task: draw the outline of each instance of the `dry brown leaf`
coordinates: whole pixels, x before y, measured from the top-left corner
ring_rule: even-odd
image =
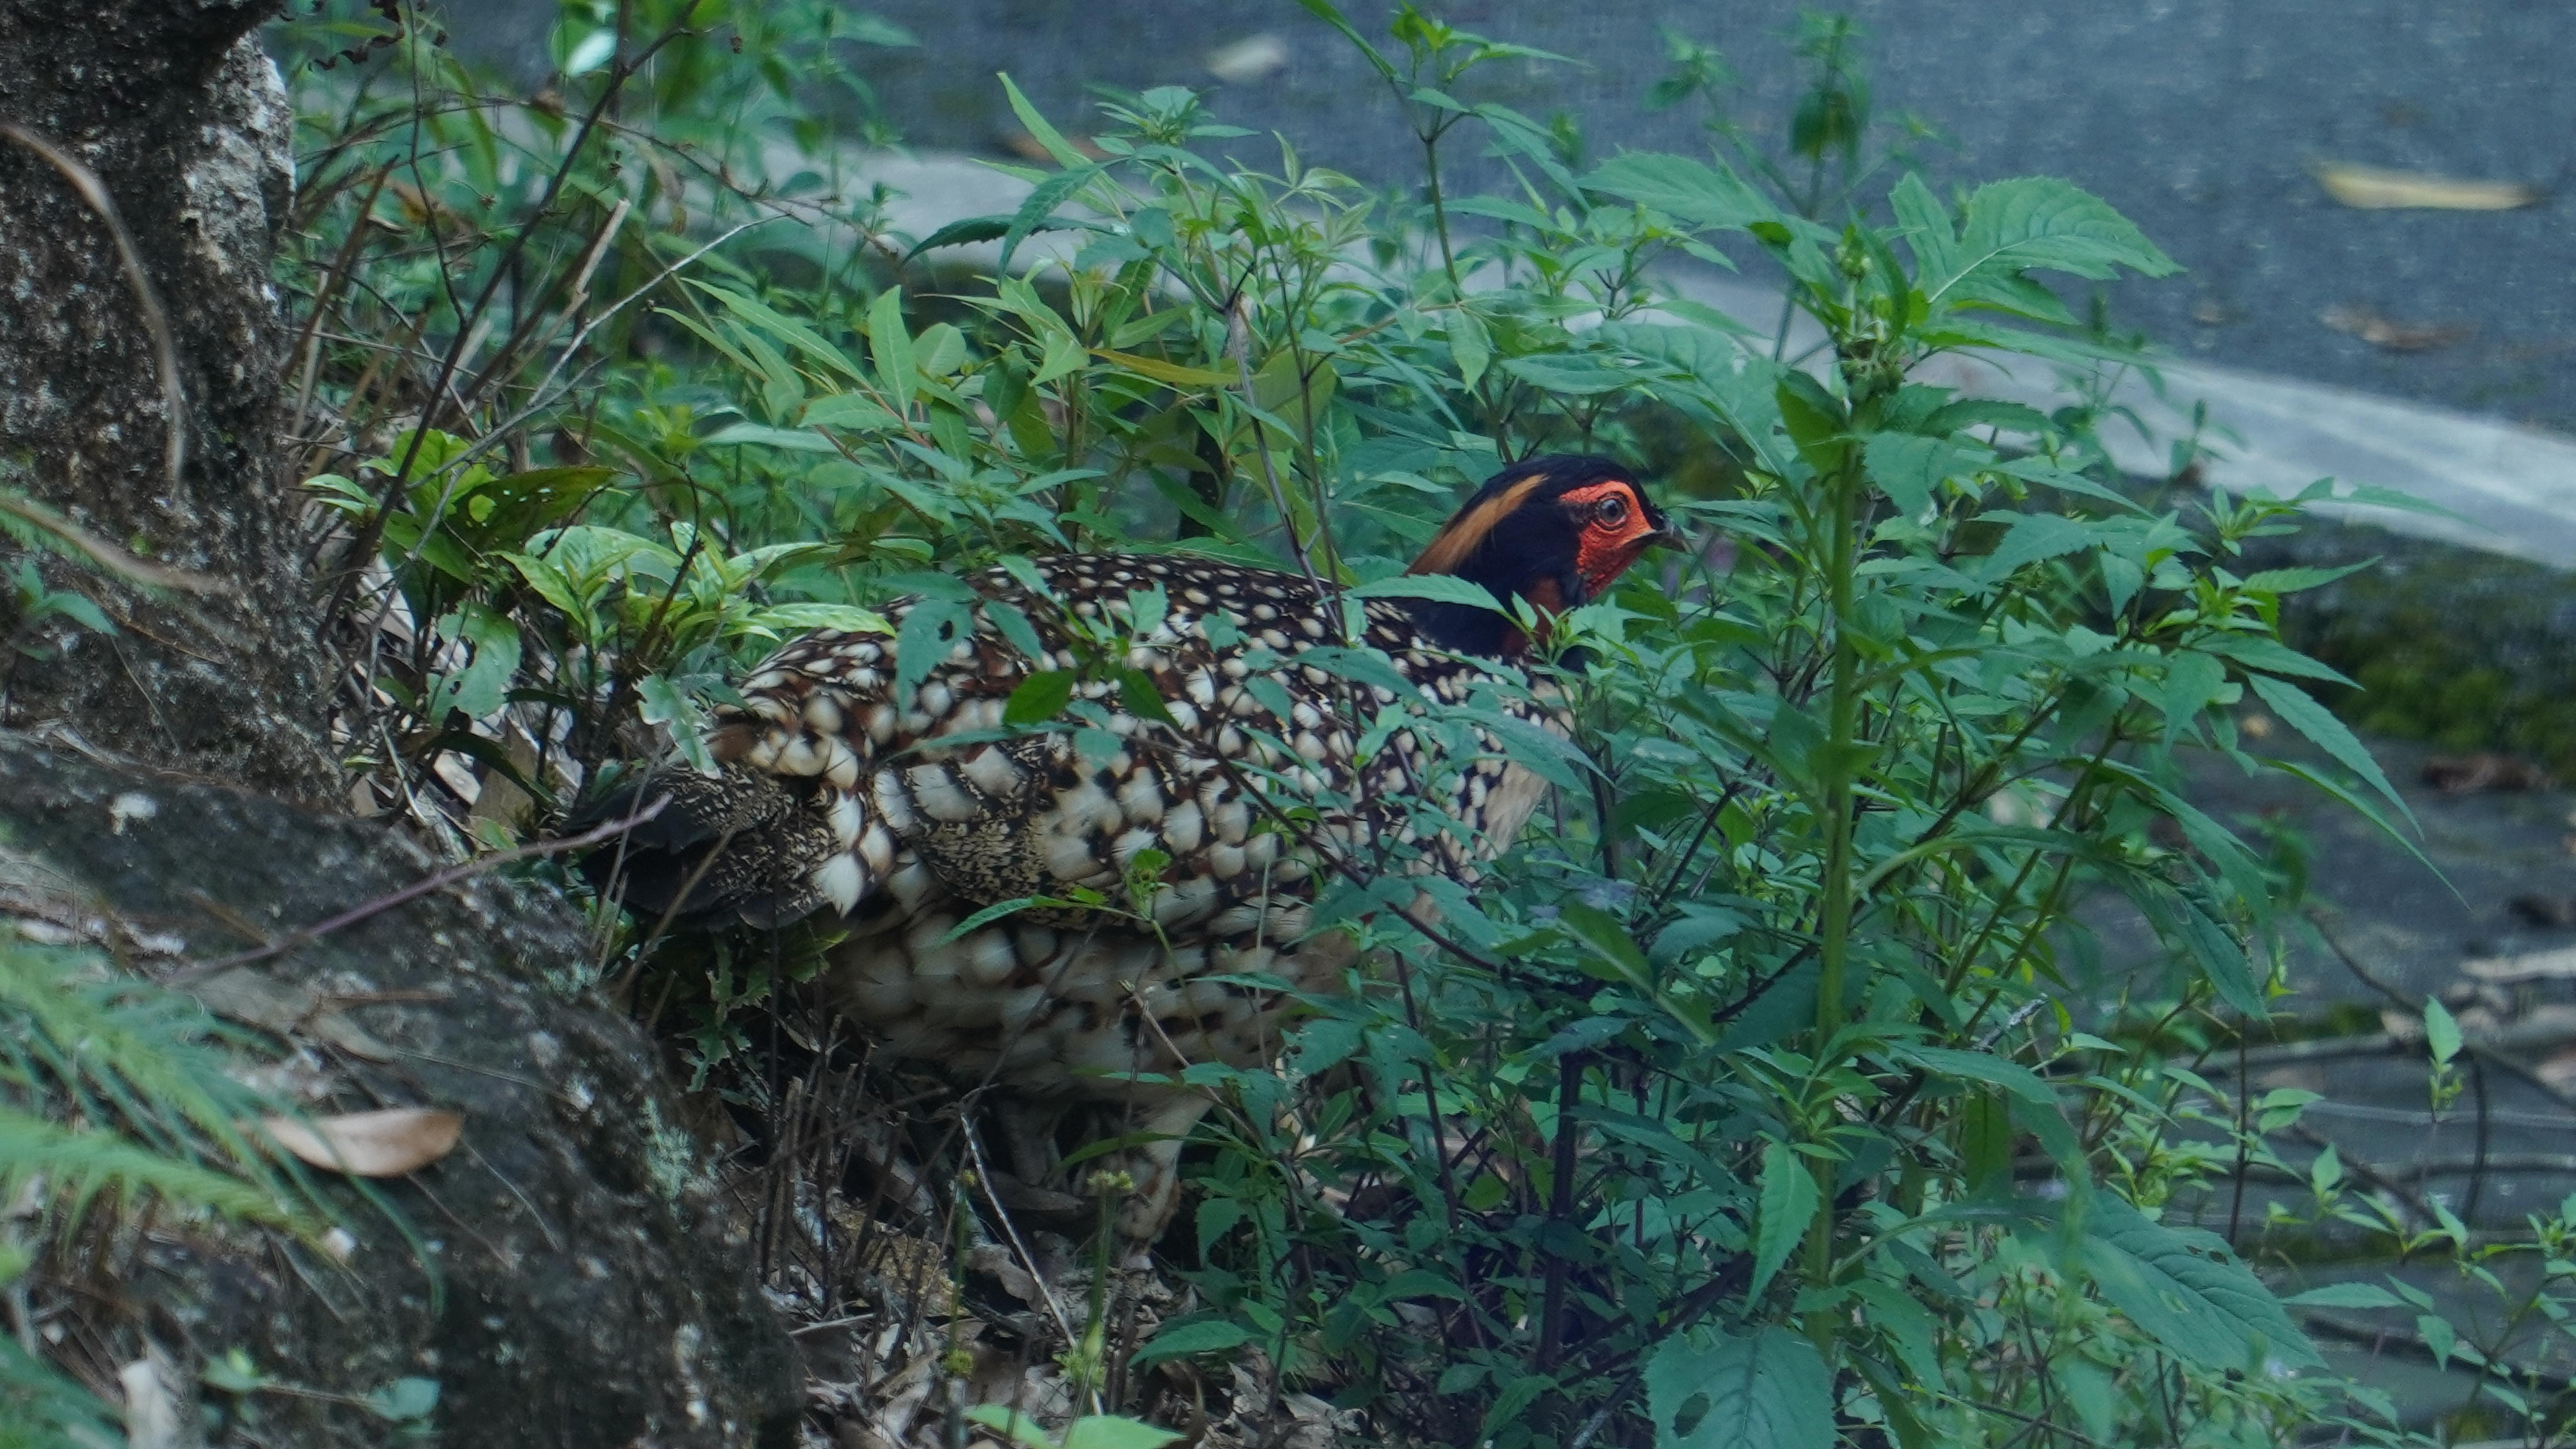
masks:
[[[399,1108],[314,1118],[302,1122],[274,1116],[263,1119],[263,1128],[283,1149],[310,1165],[359,1177],[385,1178],[402,1176],[440,1160],[458,1146],[463,1118],[452,1110],[421,1108]]]
[[[2319,320],[2328,327],[2392,351],[2422,351],[2448,346],[2467,339],[2476,332],[2473,326],[2458,324],[2408,323],[2388,319],[2365,305],[2340,304],[2324,309]]]
[[[2576,1086],[2576,1050],[2561,1050],[2541,1060],[2534,1068],[2534,1073],[2551,1086],[2564,1091]]]
[[[1000,141],[1004,148],[1030,161],[1052,163],[1052,154],[1036,136],[1024,131],[1012,131],[1001,136]],[[1076,152],[1091,160],[1105,160],[1109,154],[1095,143],[1087,134],[1067,134],[1064,139]]]
[[[1222,81],[1238,83],[1260,80],[1283,68],[1292,57],[1287,43],[1275,33],[1262,32],[1234,41],[1209,53],[1203,60],[1208,71]]]
[[[2337,202],[2356,209],[2433,209],[2483,211],[2506,210],[2532,205],[2543,198],[2539,189],[2517,183],[2469,180],[2344,163],[2318,162],[2310,164],[2311,173]]]
[[[182,983],[178,989],[192,996],[216,1014],[283,1035],[314,1039],[363,1060],[382,1062],[394,1060],[393,1050],[360,1028],[329,999],[305,985],[280,982],[245,967],[236,967]]]

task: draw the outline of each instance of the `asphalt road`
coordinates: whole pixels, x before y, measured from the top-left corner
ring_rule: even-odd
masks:
[[[1936,180],[1961,182],[2039,172],[2065,175],[2114,202],[2189,269],[2182,277],[2116,291],[2115,316],[2185,355],[2576,432],[2576,231],[2565,196],[2507,212],[2357,211],[2331,201],[2307,171],[2312,161],[2352,162],[2560,188],[2576,178],[2576,7],[2548,0],[1855,0],[1846,7],[1864,24],[1879,116],[1916,115],[1943,135],[1919,153]],[[1289,0],[882,0],[871,8],[923,38],[918,50],[874,52],[866,62],[892,124],[915,147],[992,152],[1014,125],[993,74],[1006,70],[1065,129],[1077,131],[1092,85],[1209,87],[1219,116],[1265,133],[1228,144],[1244,160],[1273,161],[1267,132],[1288,133],[1308,160],[1388,184],[1416,176],[1419,154],[1393,100],[1352,49]],[[1432,8],[1456,25],[1580,58],[1581,66],[1512,63],[1488,72],[1487,94],[1541,118],[1562,110],[1583,119],[1594,152],[1698,147],[1701,111],[1646,112],[1642,95],[1664,69],[1661,32],[1671,26],[1721,48],[1739,78],[1727,108],[1748,133],[1777,144],[1799,81],[1786,38],[1795,8],[1756,0],[1465,1]],[[553,5],[535,0],[457,0],[459,43],[527,58]],[[2320,320],[2338,307],[2457,337],[2418,351],[2378,346]],[[1206,61],[1219,48],[1266,32],[1279,40],[1280,64],[1262,76],[1220,82]],[[1366,30],[1375,5],[1348,6]]]

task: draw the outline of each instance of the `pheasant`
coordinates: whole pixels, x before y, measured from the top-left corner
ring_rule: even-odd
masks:
[[[1179,1143],[1210,1102],[1176,1077],[1191,1062],[1259,1065],[1274,1057],[1286,994],[1245,980],[1272,977],[1290,992],[1333,992],[1358,954],[1347,932],[1308,929],[1320,888],[1334,878],[1434,869],[1463,883],[1520,831],[1542,786],[1499,747],[1507,719],[1560,734],[1544,689],[1524,686],[1515,666],[1545,647],[1546,620],[1595,597],[1671,526],[1622,466],[1599,457],[1545,456],[1510,466],[1485,483],[1440,530],[1408,571],[1482,584],[1497,608],[1458,598],[1348,598],[1305,576],[1180,555],[1064,555],[967,579],[972,599],[907,598],[886,610],[897,637],[823,630],[788,644],[751,673],[707,740],[721,775],[660,771],[593,814],[667,794],[671,804],[589,863],[592,875],[642,917],[772,929],[823,911],[845,918],[822,988],[893,1057],[937,1065],[965,1086],[997,1086],[1046,1112],[1085,1102],[1124,1103],[1143,1139],[1121,1228],[1149,1240],[1170,1215]],[[1013,721],[1013,699],[1063,713],[1048,729]]]

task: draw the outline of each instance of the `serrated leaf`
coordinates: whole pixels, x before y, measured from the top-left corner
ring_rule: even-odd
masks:
[[[971,614],[965,602],[951,598],[923,598],[914,603],[904,616],[896,635],[896,698],[905,700],[953,651],[953,639],[972,628]]]
[[[901,288],[891,286],[878,295],[869,308],[869,344],[879,383],[891,397],[898,413],[908,410],[913,395],[915,367],[910,338],[903,319]]]
[[[1647,1361],[1643,1375],[1657,1449],[1831,1449],[1836,1441],[1830,1376],[1811,1343],[1784,1328],[1769,1325],[1741,1337],[1712,1334],[1678,1335],[1657,1346]]]
[[[1445,327],[1453,362],[1458,370],[1462,386],[1469,391],[1474,390],[1485,371],[1492,355],[1490,336],[1481,319],[1463,306],[1452,309],[1447,315]]]
[[[1502,612],[1503,606],[1486,586],[1450,574],[1408,574],[1395,576],[1355,587],[1347,592],[1347,597],[1363,599],[1379,598],[1416,599]]]
[[[1587,354],[1554,353],[1505,358],[1500,364],[1502,370],[1553,394],[1586,395],[1616,390],[1636,382],[1639,374],[1603,357]]]
[[[1066,1430],[1061,1449],[1161,1449],[1188,1436],[1122,1416],[1094,1415],[1075,1420]]]
[[[414,1376],[399,1379],[368,1394],[364,1402],[369,1411],[390,1422],[402,1423],[427,1419],[435,1410],[441,1397],[441,1385],[438,1380]]]
[[[1889,1055],[1916,1064],[1937,1075],[1989,1084],[2034,1104],[2055,1108],[2057,1096],[2047,1083],[2029,1068],[1989,1052],[1907,1045],[1892,1048]]]
[[[2161,938],[2177,946],[2196,963],[2224,1002],[2251,1020],[2262,1021],[2270,1014],[2263,983],[2255,978],[2250,958],[2236,935],[2187,894],[2158,879],[2130,877],[2125,881],[2131,898]]]
[[[2455,1017],[2438,999],[2427,998],[2422,1015],[2427,1047],[2433,1061],[2446,1065],[2456,1059],[2462,1047],[2461,1029]]]
[[[1223,1352],[1253,1341],[1258,1337],[1251,1329],[1226,1319],[1168,1325],[1138,1350],[1132,1361],[1133,1366],[1140,1369],[1162,1361],[1203,1353]]]
[[[1142,670],[1122,669],[1116,673],[1122,704],[1127,711],[1138,718],[1168,725],[1178,724],[1151,676]]]
[[[772,605],[752,617],[758,623],[780,632],[821,630],[886,635],[893,633],[892,624],[876,611],[855,606],[813,602]]]
[[[1946,479],[1967,476],[1994,463],[1993,450],[1938,437],[1883,433],[1868,436],[1864,455],[1871,477],[1908,518],[1919,516],[1930,505],[1934,489]]]
[[[2375,557],[2339,567],[2296,567],[2259,571],[2245,578],[2242,584],[2247,591],[2282,595],[2323,586],[2376,565],[2381,559]]]
[[[696,701],[661,674],[650,674],[636,681],[640,715],[646,722],[665,726],[683,759],[700,774],[712,778],[721,773],[704,739],[704,717]]]
[[[2280,719],[2375,788],[2411,825],[2412,815],[2374,758],[2342,722],[2295,685],[2262,674],[2248,675],[2248,684]]]
[[[1007,73],[1000,73],[998,77],[1004,89],[1008,103],[1021,123],[1059,165],[1071,167],[1085,164],[1086,158],[1062,136],[1028,100]]]
[[[2026,404],[1991,398],[1965,398],[1944,404],[1923,423],[1922,432],[1943,437],[1971,426],[1987,426],[2022,434],[2043,435],[2053,430],[2053,425],[2045,415]]]
[[[1031,674],[1016,687],[1005,703],[1003,721],[1006,726],[1022,727],[1043,723],[1057,718],[1071,701],[1076,682],[1074,672],[1066,670],[1048,670]]]
[[[1643,952],[1639,949],[1624,923],[1606,912],[1579,902],[1566,902],[1559,910],[1560,927],[1589,949],[1608,969],[1609,979],[1621,981],[1642,993],[1652,994],[1654,987],[1652,971]]]
[[[433,721],[443,720],[450,709],[461,712],[469,719],[480,719],[493,713],[503,706],[522,659],[522,641],[517,621],[487,605],[475,602],[438,621],[437,630],[441,637],[462,642],[472,649],[466,666],[454,674],[441,676],[428,700],[427,713]]]
[[[2047,269],[2095,280],[2111,279],[2122,265],[2152,278],[2171,274],[2179,267],[2112,207],[2080,188],[2056,178],[2034,177],[1992,182],[1972,193],[1963,207],[1955,251],[1926,262],[1917,283],[1934,311],[1977,304],[2054,321],[2069,321],[2053,295],[2019,277],[2024,269]]]
[[[1812,1228],[1818,1207],[1817,1187],[1811,1168],[1800,1154],[1786,1144],[1774,1141],[1765,1146],[1755,1226],[1755,1262],[1747,1293],[1747,1303],[1757,1301],[1765,1287]]]
[[[1239,380],[1233,375],[1169,362],[1165,360],[1094,347],[1091,354],[1120,368],[1178,388],[1233,387]]]
[[[2256,634],[2218,633],[2199,640],[2200,647],[2229,659],[2247,668],[2288,676],[2313,679],[2358,688],[2357,683],[2330,666],[2298,652],[2270,637]]]
[[[2096,529],[2077,519],[2059,514],[2016,514],[2003,540],[1986,561],[1986,577],[1998,580],[2026,564],[2094,547],[2101,541]]]
[[[2327,1285],[2305,1291],[2282,1300],[2287,1306],[2366,1310],[2405,1307],[2405,1301],[2382,1287],[2367,1283],[2353,1282]]]
[[[1696,229],[1742,229],[1757,221],[1776,218],[1777,209],[1730,169],[1715,168],[1691,158],[1671,154],[1631,152],[1613,158],[1582,179],[1582,187],[1642,204]]]
[[[2280,1303],[2218,1236],[2207,1232],[2173,1228],[2151,1221],[2131,1205],[2107,1192],[2098,1192],[2086,1216],[2082,1260],[2105,1299],[2134,1322],[2156,1348],[2205,1370],[2262,1372],[2267,1354],[2294,1368],[2321,1367],[2322,1361]]]

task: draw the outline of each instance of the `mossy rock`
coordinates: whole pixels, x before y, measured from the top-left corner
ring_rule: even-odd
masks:
[[[2451,751],[2492,750],[2537,761],[2560,779],[2576,779],[2576,575],[2537,564],[2354,524],[2319,522],[2288,538],[2263,540],[2249,552],[2248,568],[2339,565],[2375,558],[2379,562],[2334,583],[2284,599],[2281,622],[2289,642],[2351,676],[2361,689],[2319,689],[2320,696],[2347,721],[2371,733],[2424,741]]]
[[[449,1444],[570,1448],[792,1443],[803,1380],[794,1346],[759,1295],[749,1259],[644,1034],[590,992],[580,923],[558,897],[487,875],[441,889],[250,966],[197,977],[186,987],[236,1017],[243,1001],[302,1000],[288,1020],[264,1022],[299,1047],[327,1111],[418,1104],[462,1113],[462,1145],[442,1159],[365,1197],[345,1182],[329,1187],[355,1245],[343,1264],[307,1245],[261,1233],[142,1223],[114,1236],[66,1350],[94,1380],[154,1346],[170,1355],[183,1389],[206,1363],[237,1349],[284,1391],[198,1392],[216,1444],[375,1446],[412,1429]],[[168,942],[187,960],[220,958],[384,897],[433,873],[439,864],[380,824],[306,813],[252,794],[71,759],[16,736],[0,735],[0,840],[12,907],[33,888],[83,907],[75,916]],[[440,1386],[427,1422],[394,1425],[365,1399],[417,1378]]]

